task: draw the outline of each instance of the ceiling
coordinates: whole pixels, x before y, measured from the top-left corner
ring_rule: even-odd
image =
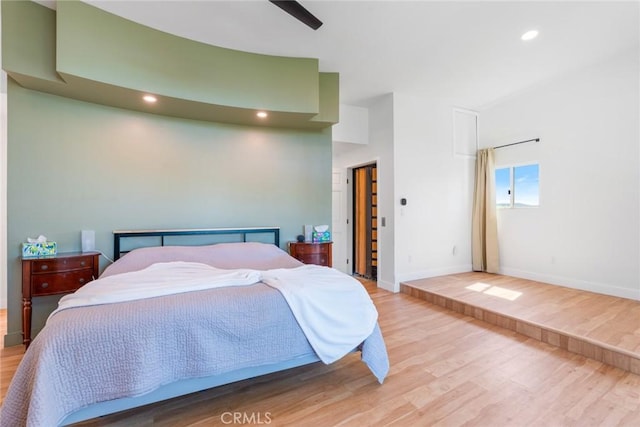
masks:
[[[343,104],[365,106],[381,94],[396,92],[449,99],[458,106],[477,109],[549,79],[628,49],[639,49],[640,32],[640,10],[638,1],[531,1],[323,1],[301,0],[302,4],[325,24],[315,32],[265,0],[226,1],[108,0],[92,1],[88,3],[120,16],[163,31],[209,44],[252,52],[276,55],[319,58],[320,71],[340,73],[340,99]],[[536,39],[526,42],[520,39],[521,33],[536,28],[540,34]],[[56,2],[42,1],[53,6]]]

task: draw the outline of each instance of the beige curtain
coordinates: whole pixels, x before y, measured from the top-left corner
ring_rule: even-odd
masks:
[[[477,152],[474,199],[472,219],[472,266],[474,271],[485,271],[491,273],[497,273],[499,268],[499,259],[497,233],[494,160],[493,149],[489,148]]]

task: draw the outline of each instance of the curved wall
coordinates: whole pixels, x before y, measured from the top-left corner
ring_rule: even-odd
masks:
[[[58,3],[56,11],[31,2],[3,2],[2,7],[3,31],[2,38],[3,69],[24,87],[86,101],[135,110],[193,119],[227,123],[296,128],[325,128],[338,122],[338,75],[334,73],[319,73],[317,59],[281,57],[244,52],[208,45],[179,37],[137,24],[81,2],[66,1]],[[144,93],[152,93],[160,99],[152,107],[142,102],[141,98]],[[256,110],[267,110],[271,117],[262,121],[255,117]]]

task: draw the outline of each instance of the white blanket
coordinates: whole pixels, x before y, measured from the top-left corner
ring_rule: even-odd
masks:
[[[331,268],[312,265],[263,271],[243,269],[235,270],[226,270],[199,263],[178,261],[154,264],[142,270],[108,276],[92,281],[75,292],[62,298],[57,309],[51,315],[68,308],[122,302],[221,287],[251,285],[261,281],[280,291],[286,300],[297,321],[317,355],[325,363],[332,363],[354,349],[371,335],[377,323],[377,311],[366,291],[358,281],[347,275]]]
[[[252,285],[260,281],[260,272],[256,270],[223,270],[202,263],[175,261],[177,262],[156,263],[142,270],[114,275],[92,281],[72,294],[66,295],[60,299],[58,307],[50,316],[61,310],[73,307],[96,305],[121,302],[214,288],[219,287]]]
[[[372,333],[377,323],[377,310],[363,286],[355,279],[335,269],[314,265],[307,265],[295,268],[270,270],[262,272],[262,282],[279,290],[285,298],[295,317],[317,355],[326,364],[332,363],[352,351]]]

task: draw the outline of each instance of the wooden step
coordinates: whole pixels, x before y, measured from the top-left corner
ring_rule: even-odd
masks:
[[[401,292],[448,309],[518,333],[566,350],[636,374],[640,374],[640,301],[604,295],[512,277],[473,272],[423,279],[401,283]]]

